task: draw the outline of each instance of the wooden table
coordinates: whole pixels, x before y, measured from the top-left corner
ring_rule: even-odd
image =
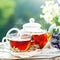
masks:
[[[3,60],[8,59],[6,60],[11,59],[12,60],[12,59],[25,60],[60,60],[60,56],[49,55],[48,57],[48,55],[44,55],[43,57],[43,55],[31,57],[27,58],[23,58],[16,56],[13,55],[8,52],[1,51],[1,46],[3,46],[2,42],[1,44],[0,42],[0,60]],[[4,49],[3,48],[3,50],[4,50]]]

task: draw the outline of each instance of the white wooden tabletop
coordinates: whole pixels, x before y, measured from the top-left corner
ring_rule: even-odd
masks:
[[[3,45],[0,41],[0,59],[5,59],[3,60],[8,59],[17,59],[22,60],[20,59],[25,60],[34,60],[32,59],[37,60],[51,60],[55,59],[53,60],[57,59],[55,60],[59,59],[60,60],[60,54],[59,57],[57,53],[57,56],[53,54],[51,55],[41,55],[41,54],[37,56],[30,57],[26,58],[21,58],[20,56],[16,56],[4,50]]]

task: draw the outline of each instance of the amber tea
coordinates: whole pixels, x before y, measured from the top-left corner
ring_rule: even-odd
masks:
[[[39,35],[33,35],[32,38],[33,42],[34,40],[34,44],[38,44],[41,50],[44,46],[45,46],[48,41],[47,38],[47,34],[41,34]]]
[[[13,49],[17,49],[17,51],[27,51],[31,44],[31,40],[24,40],[26,39],[18,41],[16,40],[9,40],[10,42],[10,44]]]

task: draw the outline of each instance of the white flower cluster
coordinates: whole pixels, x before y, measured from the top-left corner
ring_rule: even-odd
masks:
[[[57,2],[52,1],[50,0],[51,1],[47,1],[44,3],[46,4],[41,6],[42,10],[43,15],[42,13],[40,16],[40,18],[44,18],[44,20],[48,23],[52,24],[53,22],[52,21],[54,17],[58,16],[59,17],[60,15],[60,7]],[[58,22],[60,22],[60,17],[58,20]]]

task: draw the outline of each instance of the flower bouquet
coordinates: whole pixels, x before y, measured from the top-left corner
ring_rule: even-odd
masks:
[[[58,2],[55,2],[54,0],[50,1],[52,0],[48,1],[47,1],[44,3],[46,4],[41,6],[42,10],[43,15],[42,13],[40,16],[42,19],[43,17],[47,24],[48,22],[51,26],[49,28],[48,32],[51,33],[52,33],[52,37],[50,41],[51,41],[51,45],[56,48],[60,49],[60,7]],[[59,1],[60,0],[58,0],[58,1]]]

